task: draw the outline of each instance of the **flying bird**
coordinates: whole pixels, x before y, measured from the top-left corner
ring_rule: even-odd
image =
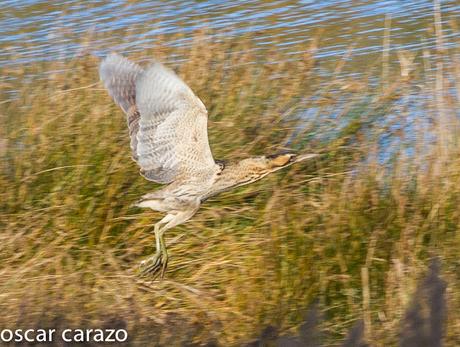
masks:
[[[227,190],[254,182],[273,172],[277,171],[294,163],[315,157],[316,154],[298,154],[291,152],[249,158],[236,162],[225,162],[214,159],[208,142],[207,127],[208,117],[206,107],[187,85],[170,69],[155,61],[146,69],[115,53],[111,53],[101,62],[99,71],[101,80],[115,102],[126,113],[130,139],[132,157],[140,167],[140,173],[145,179],[167,186],[143,196],[136,204],[138,207],[147,208],[167,214],[154,227],[156,246],[156,254],[140,263],[141,274],[164,275],[168,261],[168,255],[164,238],[165,231],[189,220],[198,210],[201,204],[209,198]]]

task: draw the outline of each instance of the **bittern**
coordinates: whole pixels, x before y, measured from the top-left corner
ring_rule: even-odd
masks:
[[[255,157],[229,163],[214,160],[208,141],[207,128],[207,110],[203,103],[193,92],[173,71],[156,61],[146,69],[113,52],[103,60],[100,66],[100,77],[114,101],[126,114],[129,131],[132,156],[139,166],[141,175],[151,181],[168,186],[145,195],[137,202],[137,206],[167,213],[154,227],[156,243],[156,254],[141,263],[141,273],[163,276],[168,262],[168,255],[163,235],[165,231],[189,220],[197,211],[202,203],[209,198],[229,189],[251,183],[292,164],[314,157],[316,153],[299,155],[293,152],[286,152],[276,155]]]

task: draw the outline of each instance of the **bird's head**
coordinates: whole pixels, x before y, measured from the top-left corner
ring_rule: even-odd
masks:
[[[315,154],[298,154],[294,152],[288,151],[283,152],[271,155],[267,155],[245,159],[238,163],[238,169],[242,172],[247,172],[247,174],[250,178],[249,181],[254,181],[259,179],[273,172],[274,172],[298,162],[318,156]]]
[[[263,157],[265,158],[268,171],[271,172],[276,171],[280,169],[301,161],[309,159],[317,156],[317,154],[298,154],[290,151],[288,152],[283,152]]]
[[[227,190],[230,188],[249,184],[258,180],[274,172],[298,162],[318,156],[318,154],[299,154],[288,151],[266,156],[261,156],[249,158],[236,162],[230,162],[222,166],[223,168],[217,178],[214,188],[215,193]],[[214,193],[209,195],[210,196],[214,195]]]

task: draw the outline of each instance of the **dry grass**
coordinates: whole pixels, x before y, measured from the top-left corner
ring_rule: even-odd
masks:
[[[397,340],[398,324],[430,256],[440,255],[447,284],[448,316],[446,345],[460,344],[459,235],[460,210],[459,99],[460,82],[458,52],[428,49],[402,77],[399,68],[385,66],[385,85],[375,82],[381,62],[371,65],[359,79],[340,75],[349,57],[339,58],[329,77],[318,73],[314,40],[309,53],[289,63],[281,52],[271,51],[256,59],[251,38],[213,42],[198,33],[191,48],[161,46],[130,58],[139,60],[155,56],[165,61],[173,56],[185,62],[178,64],[171,63],[208,107],[210,140],[216,158],[240,157],[274,151],[288,142],[291,147],[324,153],[321,159],[301,165],[209,201],[191,221],[168,232],[167,241],[172,258],[166,280],[155,283],[136,276],[137,262],[153,251],[154,237],[150,229],[159,214],[129,207],[142,194],[156,188],[138,175],[136,165],[131,161],[124,118],[98,82],[98,59],[87,54],[69,61],[3,68],[1,72],[17,79],[1,86],[0,120],[4,126],[0,129],[0,245],[0,327],[56,326],[95,327],[126,324],[134,346],[149,343],[180,344],[176,329],[188,327],[181,339],[198,342],[213,339],[226,346],[250,340],[262,327],[273,323],[286,332],[294,331],[303,318],[303,309],[317,297],[325,320],[321,328],[331,337],[327,344],[343,340],[355,320],[364,318],[366,339],[374,346],[389,346]],[[442,59],[442,70],[429,69]],[[18,90],[14,100],[9,101],[11,90]]]

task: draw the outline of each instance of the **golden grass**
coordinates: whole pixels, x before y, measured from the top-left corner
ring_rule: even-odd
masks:
[[[453,52],[427,50],[408,78],[395,68],[385,67],[385,86],[371,81],[377,65],[370,66],[360,79],[341,76],[347,60],[339,59],[330,78],[319,75],[313,55],[317,41],[300,60],[288,62],[282,52],[270,51],[257,64],[251,38],[228,39],[216,44],[199,33],[190,48],[163,46],[129,57],[135,59],[180,57],[186,62],[172,65],[209,108],[209,139],[216,158],[241,157],[275,151],[297,132],[291,147],[324,153],[321,158],[286,170],[254,184],[224,194],[207,202],[191,221],[166,233],[171,260],[166,280],[154,282],[136,276],[138,262],[153,251],[152,225],[161,215],[129,206],[140,196],[156,187],[139,176],[136,165],[131,161],[124,117],[98,82],[98,59],[86,55],[67,61],[34,64],[26,68],[2,68],[4,73],[17,79],[1,86],[0,118],[4,126],[0,130],[0,242],[0,327],[95,327],[126,324],[134,346],[148,343],[179,344],[177,329],[190,331],[180,338],[197,342],[216,339],[223,345],[237,345],[254,337],[265,324],[277,324],[285,330],[296,329],[308,304],[318,297],[325,320],[321,329],[331,334],[329,343],[340,341],[356,319],[365,318],[367,339],[375,346],[390,346],[397,340],[398,324],[420,274],[425,271],[428,258],[436,254],[442,258],[443,276],[447,280],[449,312],[446,345],[460,344],[459,236],[460,170],[458,113],[460,82],[460,66]],[[385,163],[378,159],[386,147],[395,148]],[[307,108],[318,111],[308,118],[294,117]],[[442,71],[429,69],[443,55]],[[384,135],[402,142],[398,146],[381,140]],[[8,91],[17,89],[17,98],[10,101]],[[64,72],[29,76],[61,68]]]

